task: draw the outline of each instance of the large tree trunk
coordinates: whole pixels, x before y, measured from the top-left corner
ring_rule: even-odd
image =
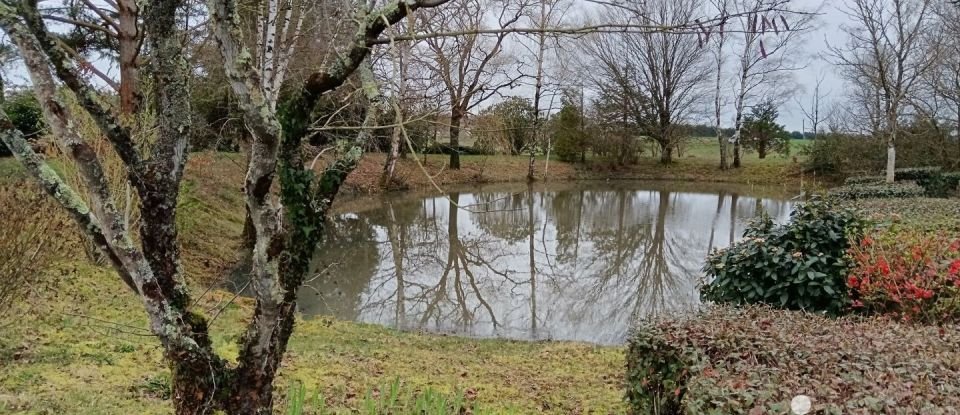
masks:
[[[661,151],[660,162],[664,164],[668,164],[672,162],[672,158],[673,148],[671,145],[661,145]]]
[[[738,137],[734,143],[733,152],[733,163],[732,168],[741,168],[741,150],[740,141]]]
[[[126,115],[138,113],[141,99],[139,84],[139,71],[137,59],[139,54],[141,37],[138,33],[138,6],[135,0],[118,0],[117,5],[119,30],[117,34],[119,62],[120,86],[119,93],[121,112]]]
[[[895,179],[896,151],[894,140],[894,135],[892,132],[891,137],[888,141],[887,150],[886,177],[885,176],[886,183],[894,183]]]
[[[767,140],[761,139],[762,140],[758,140],[757,146],[757,150],[759,159],[765,159],[765,158],[767,154]]]
[[[459,150],[459,138],[462,119],[466,112],[455,106],[451,112],[451,116],[449,132],[449,145],[451,149],[449,168],[456,170],[459,170],[461,166]]]
[[[720,159],[720,169],[725,171],[728,167],[727,157],[728,147],[726,141],[722,133],[718,127],[717,129],[717,140],[719,145]]]

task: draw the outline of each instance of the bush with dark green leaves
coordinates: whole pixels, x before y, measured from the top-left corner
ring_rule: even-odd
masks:
[[[829,190],[829,195],[835,198],[845,200],[850,200],[876,198],[905,198],[922,197],[927,194],[927,190],[923,187],[913,182],[902,182],[890,184],[880,182],[876,184],[849,184]]]
[[[25,137],[28,141],[32,141],[39,137],[45,126],[43,115],[39,103],[32,92],[28,90],[15,92],[7,96],[0,107],[8,116],[16,129],[23,133]],[[0,143],[0,156],[9,156],[10,152],[3,143]]]
[[[946,173],[943,173],[944,184],[947,192],[945,193],[949,196],[960,196],[960,172],[950,172]]]
[[[846,254],[851,241],[861,237],[865,223],[853,210],[836,207],[832,201],[815,199],[801,204],[793,211],[789,223],[776,226],[766,214],[749,225],[744,234],[744,239],[728,248],[711,253],[704,268],[709,283],[701,288],[701,297],[705,300],[736,305],[751,304],[767,304],[786,309],[799,309],[839,314],[845,311],[849,302],[846,293],[845,277],[850,266]]]

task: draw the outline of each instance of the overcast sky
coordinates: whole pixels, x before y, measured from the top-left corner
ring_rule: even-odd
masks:
[[[800,49],[805,56],[797,58],[807,66],[805,68],[794,72],[794,76],[800,87],[795,98],[788,99],[781,109],[780,121],[789,131],[802,130],[804,115],[795,101],[800,100],[808,106],[818,77],[825,76],[822,88],[828,96],[820,106],[823,114],[830,101],[843,99],[843,82],[839,77],[835,67],[826,60],[827,42],[839,46],[845,42],[845,36],[839,27],[848,22],[848,17],[843,11],[845,0],[791,0],[791,6],[800,9],[812,9],[822,5],[816,28],[808,34],[804,40],[804,46]],[[576,19],[580,13],[590,14],[589,10],[596,7],[587,0],[574,0],[574,9],[567,16]],[[12,84],[28,84],[26,73],[19,64],[7,72]],[[115,75],[115,68],[103,61],[94,61],[95,65],[105,72]],[[520,87],[507,94],[512,95],[531,96],[533,91],[526,91],[527,87]],[[723,123],[732,126],[732,112]]]
[[[843,99],[843,82],[839,77],[835,67],[828,62],[823,55],[827,52],[827,42],[835,46],[842,46],[846,40],[846,35],[840,30],[841,25],[847,24],[849,18],[844,12],[844,0],[825,0],[817,28],[807,36],[804,49],[810,56],[807,68],[796,72],[794,76],[803,89],[799,93],[805,105],[809,103],[818,78],[822,73],[825,78],[821,89],[830,93],[827,101]],[[785,124],[788,130],[801,130],[803,123],[803,113],[793,100],[789,100],[787,105],[781,111],[781,123]],[[817,0],[792,0],[799,5],[806,7],[815,7],[821,3]],[[822,104],[821,113],[825,112]]]

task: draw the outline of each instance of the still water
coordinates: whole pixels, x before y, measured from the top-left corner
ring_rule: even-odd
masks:
[[[539,186],[498,186],[428,197],[389,195],[346,202],[348,212],[332,218],[326,240],[313,259],[313,275],[300,293],[300,306],[305,316],[322,315],[407,329],[485,337],[576,340],[607,344],[623,343],[632,322],[641,317],[690,310],[697,306],[703,260],[710,249],[726,247],[740,236],[747,222],[762,210],[781,223],[789,217],[795,193],[784,189],[661,182],[589,182]]]

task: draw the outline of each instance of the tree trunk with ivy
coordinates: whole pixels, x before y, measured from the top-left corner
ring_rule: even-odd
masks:
[[[188,155],[187,140],[190,135],[188,68],[183,49],[186,34],[180,26],[188,5],[180,0],[157,0],[143,4],[143,30],[152,65],[146,72],[153,101],[144,107],[154,112],[156,139],[145,149],[135,147],[131,131],[120,121],[120,115],[84,76],[80,68],[46,26],[33,2],[0,1],[0,27],[15,41],[34,84],[34,90],[53,133],[81,174],[89,203],[35,152],[5,114],[0,111],[0,138],[48,194],[58,201],[108,259],[119,276],[144,304],[150,330],[159,342],[172,374],[173,403],[178,414],[205,414],[220,411],[230,414],[272,414],[273,382],[294,328],[297,293],[322,234],[324,217],[347,176],[360,159],[362,135],[341,145],[340,156],[318,175],[304,165],[301,145],[308,133],[311,113],[319,97],[341,86],[366,60],[372,44],[385,29],[418,8],[439,6],[448,0],[395,0],[375,10],[363,5],[354,9],[358,30],[334,63],[308,77],[288,101],[274,111],[265,97],[248,49],[244,45],[235,0],[209,0],[207,4],[219,49],[224,57],[226,74],[254,140],[243,190],[256,242],[251,249],[251,283],[256,301],[254,313],[239,343],[238,363],[230,364],[213,350],[206,319],[190,297],[181,266],[176,220],[179,191]],[[56,94],[58,81],[77,96],[79,104],[95,121],[125,165],[131,185],[141,200],[140,243],[136,245],[108,188],[100,158],[73,128],[72,116]],[[371,76],[364,75],[364,91],[373,102],[378,92]],[[279,196],[270,190],[279,179]]]

